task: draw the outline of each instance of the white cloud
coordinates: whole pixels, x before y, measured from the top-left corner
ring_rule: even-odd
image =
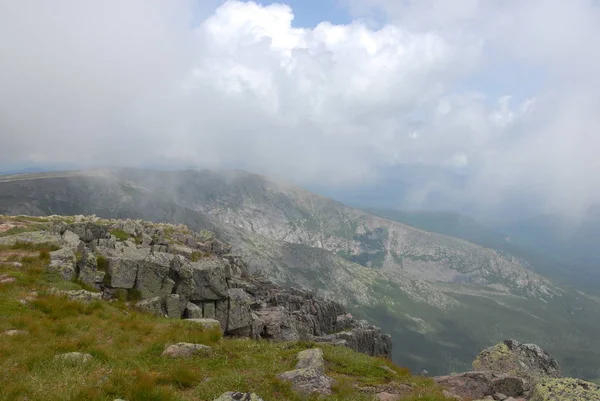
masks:
[[[476,173],[472,186],[474,193],[484,193],[483,202],[498,201],[506,191],[531,187],[544,196],[550,208],[581,206],[600,199],[600,190],[589,184],[600,179],[596,154],[600,81],[596,72],[600,54],[595,44],[600,37],[599,8],[591,1],[534,0],[530,1],[427,0],[400,2],[389,0],[355,0],[353,4],[361,12],[374,6],[384,9],[389,20],[377,28],[357,21],[347,25],[333,25],[326,21],[311,29],[292,27],[293,10],[287,5],[263,6],[250,2],[210,0],[201,10],[192,0],[159,1],[65,0],[49,4],[40,0],[0,2],[0,166],[47,163],[98,164],[186,163],[199,166],[242,167],[309,183],[353,183],[371,177],[382,167],[408,162],[468,167]],[[542,84],[523,88],[507,87],[505,93],[489,93],[495,82],[517,81],[520,67],[543,76]],[[473,76],[483,76],[475,86],[467,83]]]

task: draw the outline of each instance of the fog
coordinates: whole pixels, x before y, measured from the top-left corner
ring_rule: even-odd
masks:
[[[596,69],[600,59],[600,11],[597,1],[533,0],[529,1],[425,0],[421,1],[349,0],[345,3],[355,22],[338,26],[326,21],[315,27],[299,28],[293,24],[294,10],[284,4],[264,6],[251,2],[128,0],[62,0],[54,2],[25,0],[0,2],[0,169],[34,166],[94,167],[107,165],[218,168],[241,168],[281,178],[306,186],[355,187],[374,182],[397,165],[417,164],[447,168],[469,177],[461,196],[482,206],[497,207],[507,199],[526,198],[538,204],[540,212],[556,212],[576,217],[590,205],[600,202],[600,136],[600,80]]]

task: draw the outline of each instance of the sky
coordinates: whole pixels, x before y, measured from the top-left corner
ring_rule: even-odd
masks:
[[[518,194],[540,201],[540,210],[575,214],[600,201],[600,135],[600,78],[597,67],[600,61],[600,6],[596,0],[324,0],[252,1],[188,0],[60,0],[52,3],[41,0],[0,1],[0,170],[41,166],[93,167],[106,165],[143,166],[153,165],[207,168],[239,168],[277,176],[302,185],[362,186],[398,165],[415,164],[448,168],[470,177],[464,196],[486,205],[499,203]]]

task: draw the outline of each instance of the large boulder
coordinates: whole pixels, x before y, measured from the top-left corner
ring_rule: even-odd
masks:
[[[67,247],[51,252],[50,253],[50,263],[48,267],[49,271],[58,273],[66,280],[71,280],[75,278],[76,272],[76,263],[77,261],[76,256],[72,249]]]
[[[305,394],[310,394],[315,393],[325,395],[331,395],[331,386],[334,380],[324,374],[324,364],[323,353],[321,349],[316,348],[303,351],[297,354],[298,361],[294,370],[285,372],[277,376],[282,380],[291,382],[293,390]]]
[[[296,330],[295,322],[291,317],[289,312],[282,306],[278,306],[276,307],[270,307],[258,310],[254,312],[255,328],[255,334],[268,339],[283,341],[296,341],[300,340],[300,336],[297,329]]]
[[[168,318],[181,318],[185,307],[184,299],[183,301],[178,294],[171,294],[166,297],[165,302],[165,306]]]
[[[81,258],[77,263],[78,277],[80,281],[92,287],[96,284],[97,270],[97,260],[94,254],[87,248],[85,248],[82,254]]]
[[[553,357],[538,346],[534,344],[524,344],[514,340],[506,340],[501,343],[481,351],[473,362],[473,370],[480,371],[493,371],[505,373],[509,375],[521,377],[527,380],[532,384],[544,378],[557,378],[562,376],[560,368],[557,362]]]
[[[190,302],[188,302],[185,309],[184,313],[184,317],[188,319],[202,319],[203,317],[203,312],[202,307]]]
[[[225,273],[225,269],[227,261],[221,258],[214,257],[204,258],[197,262],[193,263],[180,255],[175,257],[171,268],[174,274],[177,285],[177,293],[183,297],[192,301],[219,300],[226,299],[228,295],[227,277]]]
[[[174,283],[169,277],[170,266],[173,259],[173,255],[165,253],[154,253],[139,263],[139,268],[135,287],[140,293],[142,298],[147,298],[159,296],[165,297],[171,293]]]
[[[108,269],[109,285],[113,288],[119,288],[130,289],[134,287],[138,273],[139,267],[139,261],[117,257],[108,258]]]
[[[160,297],[154,297],[154,298],[143,300],[137,303],[136,306],[141,311],[152,314],[159,317],[163,317],[166,314]]]
[[[68,230],[74,233],[83,241],[87,243],[96,240],[107,238],[108,234],[108,227],[104,225],[99,224],[92,222],[77,222],[67,226],[67,230]]]
[[[247,336],[251,335],[252,318],[250,306],[252,302],[250,296],[242,289],[236,288],[228,290],[229,302],[228,318],[227,323],[226,332],[232,334]]]
[[[510,397],[517,397],[525,394],[527,385],[526,381],[521,378],[507,375],[502,373],[490,371],[472,371],[452,375],[435,377],[434,379],[437,384],[448,390],[452,393],[467,399],[479,399],[499,393],[505,394]]]
[[[67,230],[62,234],[62,238],[65,242],[67,246],[74,249],[78,247],[81,241],[78,235],[69,230]]]
[[[600,386],[596,384],[573,378],[554,378],[541,380],[534,388],[530,401],[583,401],[600,400]]]

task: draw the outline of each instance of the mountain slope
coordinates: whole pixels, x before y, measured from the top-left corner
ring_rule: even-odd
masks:
[[[102,217],[126,217],[187,224],[191,229],[210,229],[234,245],[234,251],[244,257],[254,271],[260,271],[282,284],[304,286],[347,303],[350,310],[358,317],[366,317],[394,336],[394,360],[415,369],[428,369],[433,374],[466,369],[475,352],[490,343],[512,336],[538,343],[555,353],[567,369],[586,377],[598,377],[595,362],[600,355],[599,345],[595,342],[599,305],[595,299],[563,291],[544,278],[530,271],[520,259],[455,238],[430,233],[360,211],[303,190],[243,172],[222,172],[194,171],[174,172],[121,169],[0,177],[0,214],[96,214]],[[563,362],[570,355],[581,355],[581,359]]]

